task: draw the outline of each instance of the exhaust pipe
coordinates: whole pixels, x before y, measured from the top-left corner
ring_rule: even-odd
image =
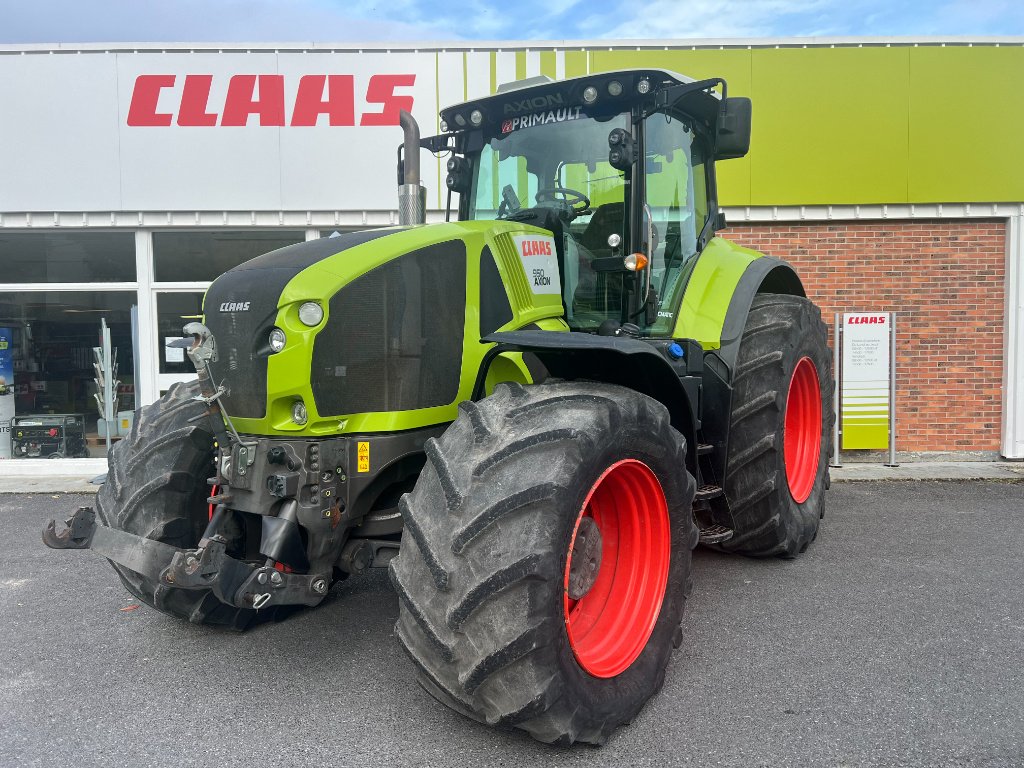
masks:
[[[401,109],[399,119],[404,135],[404,172],[402,182],[399,187],[399,224],[404,225],[425,224],[426,189],[420,184],[420,130],[415,118],[407,111]]]

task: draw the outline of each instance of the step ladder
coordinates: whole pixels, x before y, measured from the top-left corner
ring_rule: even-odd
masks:
[[[699,533],[699,542],[703,544],[717,544],[731,539],[734,534],[733,529],[714,522],[711,501],[719,498],[726,504],[723,488],[717,483],[711,459],[714,449],[712,445],[707,443],[698,443],[697,450],[698,463],[703,484],[696,491],[693,504],[693,518]]]

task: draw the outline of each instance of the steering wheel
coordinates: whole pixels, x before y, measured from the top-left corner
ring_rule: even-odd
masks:
[[[536,202],[540,204],[547,202],[557,203],[571,214],[571,218],[575,218],[585,213],[591,207],[591,201],[586,195],[579,191],[569,188],[555,186],[538,190],[535,196]]]

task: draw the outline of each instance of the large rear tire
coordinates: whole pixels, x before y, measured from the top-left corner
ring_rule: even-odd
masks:
[[[438,440],[427,441],[427,464],[413,491],[400,501],[405,527],[401,552],[390,569],[401,602],[396,634],[415,664],[423,687],[445,704],[481,722],[524,729],[540,741],[566,744],[578,741],[602,744],[618,725],[630,722],[663,682],[689,590],[691,551],[698,539],[691,513],[695,484],[685,465],[685,439],[671,427],[666,409],[660,403],[625,388],[597,383],[563,382],[541,386],[500,385],[489,399],[461,405],[461,415]]]
[[[128,436],[114,445],[109,455],[107,479],[97,494],[97,517],[105,525],[180,548],[193,548],[197,545],[209,519],[206,501],[209,491],[206,481],[213,473],[213,436],[203,415],[206,406],[194,399],[200,392],[198,382],[175,384],[160,400],[137,411],[133,426]],[[278,618],[278,610],[239,609],[223,603],[209,590],[186,590],[159,583],[112,562],[113,566],[127,589],[141,601],[165,613],[198,624],[212,625],[240,631],[256,623]]]
[[[826,328],[819,309],[807,299],[795,296],[766,294],[755,297],[748,316],[735,369],[727,471],[724,486],[735,523],[735,536],[717,548],[748,555],[794,557],[805,550],[817,535],[824,508],[833,415],[832,406],[833,383]]]

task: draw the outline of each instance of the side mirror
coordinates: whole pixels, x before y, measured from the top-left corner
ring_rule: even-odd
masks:
[[[751,102],[749,98],[743,97],[728,97],[722,103],[718,118],[716,135],[715,160],[721,160],[739,158],[745,156],[749,150],[751,125]]]

